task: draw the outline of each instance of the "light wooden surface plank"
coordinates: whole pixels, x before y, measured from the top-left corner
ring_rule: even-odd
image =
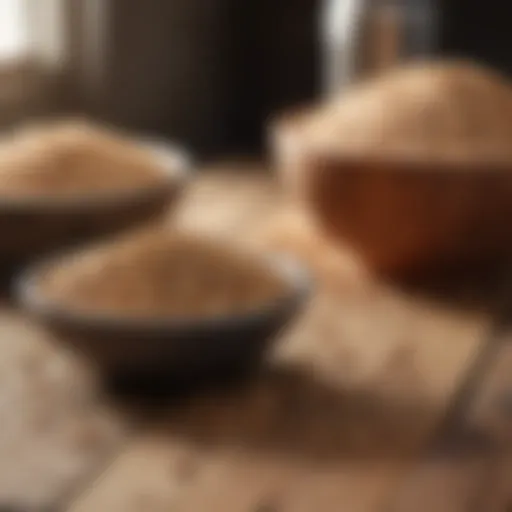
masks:
[[[493,350],[489,350],[486,366],[475,383],[474,391],[460,410],[444,439],[439,440],[434,453],[425,456],[402,482],[391,510],[398,512],[414,509],[419,512],[430,510],[442,512],[495,512],[507,512],[512,506],[512,335],[505,329],[504,333],[496,335]]]
[[[512,508],[512,333],[509,328],[502,335],[490,365],[478,389],[467,415],[467,421],[471,429],[481,433],[487,440],[490,446],[491,456],[488,464],[481,497],[478,506],[479,512],[509,512]]]
[[[447,408],[454,393],[485,340],[486,321],[447,313],[394,301],[385,295],[379,299],[372,295],[372,300],[343,301],[334,317],[341,327],[337,334],[321,332],[317,335],[298,325],[275,358],[274,367],[243,389],[227,393],[198,397],[187,407],[174,412],[157,427],[159,437],[151,429],[123,455],[91,492],[78,501],[71,510],[82,512],[105,509],[122,511],[125,504],[117,501],[128,494],[163,496],[179,511],[208,510],[258,510],[258,503],[279,500],[279,510],[314,511],[321,503],[324,511],[338,511],[341,503],[354,511],[371,511],[389,500],[400,480],[414,464],[414,458],[424,447]],[[191,445],[197,473],[208,477],[194,478],[184,486],[171,472],[174,454]]]
[[[44,508],[76,493],[69,510],[83,512],[102,510],[118,511],[273,511],[340,511],[340,505],[354,512],[378,510],[384,503],[390,503],[401,483],[418,463],[417,459],[450,406],[453,396],[489,338],[493,314],[484,308],[469,308],[437,302],[364,279],[341,289],[319,292],[301,319],[285,334],[272,357],[268,370],[238,390],[196,397],[186,408],[169,409],[162,419],[140,431],[120,453],[126,423],[110,416],[113,410],[97,393],[86,366],[16,312],[4,310],[0,318],[0,343],[3,347],[2,380],[16,383],[0,387],[0,413],[13,428],[0,428],[0,502]],[[185,228],[203,230],[244,241],[253,238],[252,227],[280,211],[280,196],[274,184],[265,176],[225,172],[205,176],[194,184],[172,221]],[[41,397],[54,396],[55,409],[46,407]],[[47,413],[51,411],[51,428],[43,428]],[[462,472],[474,473],[471,462]]]
[[[506,332],[500,336],[495,350],[489,363],[489,367],[478,386],[474,397],[466,414],[465,422],[471,430],[480,432],[498,448],[512,447],[512,333]]]
[[[498,455],[490,467],[485,479],[486,485],[485,491],[478,505],[478,512],[510,512],[512,509],[512,455],[508,449],[508,453]]]
[[[71,512],[134,510],[219,511],[280,511],[307,512],[319,510],[338,512],[342,507],[353,512],[378,510],[391,502],[401,481],[411,470],[446,413],[458,388],[489,338],[492,319],[488,312],[439,303],[377,283],[365,281],[341,291],[320,291],[300,320],[286,332],[274,353],[268,370],[236,391],[201,395],[142,432],[98,481],[72,505]],[[192,224],[202,230],[215,223],[211,196],[229,212],[229,187],[225,184],[216,189],[214,180],[198,205],[187,205],[195,214]],[[237,190],[238,207],[264,203],[265,192],[259,196],[247,186],[244,201],[241,186]],[[229,222],[218,220],[219,233],[236,237],[241,225],[236,221],[224,230]],[[210,212],[207,222],[200,213],[202,208]],[[254,216],[245,216],[243,224]]]

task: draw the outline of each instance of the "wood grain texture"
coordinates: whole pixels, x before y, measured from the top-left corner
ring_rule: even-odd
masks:
[[[480,480],[474,482],[474,487],[481,490],[475,501],[474,510],[489,512],[509,512],[512,507],[512,455],[511,451],[512,443],[512,335],[509,325],[497,339],[496,348],[490,360],[487,370],[480,382],[465,414],[462,418],[466,431],[477,433],[487,447],[487,455],[480,465],[485,471]]]
[[[481,509],[475,508],[480,499],[483,485],[487,484],[487,477],[489,469],[489,457],[482,456],[440,457],[431,457],[421,462],[415,470],[411,470],[411,475],[406,476],[402,482],[403,486],[387,508],[391,512],[408,512],[412,510],[419,512],[435,510],[441,512],[468,512]]]
[[[512,460],[510,455],[512,424],[512,342],[508,327],[494,339],[492,350],[487,351],[487,361],[480,374],[474,376],[473,391],[461,405],[457,414],[450,423],[447,430],[417,463],[404,480],[392,502],[390,510],[398,512],[410,510],[434,510],[442,512],[477,511],[509,511],[512,504]]]
[[[149,496],[180,511],[211,510],[270,510],[314,511],[321,503],[322,509],[337,511],[341,503],[355,511],[370,511],[387,502],[440,421],[469,365],[477,355],[485,334],[485,323],[432,310],[417,309],[413,306],[370,294],[372,301],[345,297],[344,306],[336,309],[340,330],[332,332],[309,331],[299,324],[283,343],[270,368],[243,389],[197,397],[189,406],[173,412],[169,418],[141,435],[139,442],[130,447],[118,462],[72,510],[82,512],[105,509],[122,511],[126,501],[117,504],[118,499],[136,502],[139,495]],[[191,450],[192,475],[185,484],[172,471],[175,453]],[[318,314],[313,304],[309,315]]]
[[[479,504],[479,510],[483,512],[509,512],[512,508],[512,458],[509,450],[508,453],[499,455],[495,460],[489,471],[486,479],[487,485],[486,490]]]
[[[498,448],[503,448],[511,445],[512,439],[512,334],[508,332],[501,337],[495,352],[492,356],[489,367],[478,386],[478,388],[465,416],[465,422],[469,429],[479,432]]]
[[[493,317],[485,310],[448,306],[369,280],[363,280],[342,290],[320,290],[300,319],[285,332],[266,369],[249,382],[229,391],[207,393],[168,413],[141,432],[103,476],[72,505],[71,512],[134,510],[219,511],[281,511],[308,512],[318,510],[339,511],[341,505],[354,512],[374,511],[390,500],[437,428],[467,372],[486,343]],[[197,203],[186,202],[175,221],[199,229],[212,229],[220,235],[235,238],[249,235],[242,227],[275,211],[264,181],[248,187],[249,181],[228,187],[226,178],[216,180],[211,176],[191,193]],[[236,210],[247,214],[230,218]],[[256,205],[268,205],[258,212]],[[220,205],[216,217],[214,204]]]
[[[352,512],[375,511],[396,503],[407,511],[407,493],[441,509],[458,511],[474,500],[474,482],[489,472],[488,459],[482,462],[477,456],[454,464],[435,459],[426,466],[420,462],[469,370],[487,345],[493,322],[492,309],[448,300],[440,302],[365,278],[351,281],[340,288],[320,289],[301,318],[285,332],[266,369],[249,382],[229,391],[206,393],[177,408],[160,410],[159,419],[147,422],[120,452],[116,450],[123,438],[117,421],[107,421],[114,429],[82,453],[57,427],[46,434],[28,428],[19,433],[19,450],[12,454],[6,429],[0,429],[0,482],[8,484],[12,469],[1,461],[20,460],[18,467],[26,471],[13,487],[0,487],[0,496],[23,497],[22,505],[53,506],[67,493],[70,512],[107,511],[280,511],[307,512],[319,510],[338,512],[341,506]],[[209,174],[194,183],[172,221],[188,229],[203,230],[237,240],[251,239],[252,226],[280,210],[280,195],[271,181],[260,175],[239,176],[235,171]],[[25,346],[29,353],[44,345],[52,357],[67,357],[61,348],[14,312],[5,310],[0,323],[0,338],[7,370],[0,375],[22,375],[27,364],[14,355]],[[88,377],[80,387],[90,401],[65,392],[79,373],[74,370],[43,394],[55,394],[57,417],[76,420],[85,427],[105,410]],[[37,411],[44,382],[23,395],[1,392],[9,406],[0,407],[0,414],[5,411]],[[474,423],[481,423],[480,416],[475,405]],[[433,483],[430,488],[422,485],[426,479]],[[416,493],[413,483],[424,493]]]

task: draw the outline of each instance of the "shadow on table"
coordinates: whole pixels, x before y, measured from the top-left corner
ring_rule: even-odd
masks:
[[[305,368],[287,366],[266,370],[253,380],[240,385],[235,389],[204,393],[188,400],[163,422],[166,427],[165,435],[181,437],[205,447],[227,446],[260,452],[266,451],[274,454],[324,460],[329,459],[356,458],[360,459],[406,457],[415,453],[422,447],[435,422],[439,419],[439,412],[425,403],[393,400],[383,397],[378,391],[358,392],[340,389],[333,384],[321,381]]]
[[[461,267],[452,267],[436,273],[426,273],[420,276],[412,276],[388,283],[393,287],[413,296],[425,298],[444,305],[458,308],[489,312],[499,314],[508,304],[512,287],[512,269],[507,265],[465,268]]]

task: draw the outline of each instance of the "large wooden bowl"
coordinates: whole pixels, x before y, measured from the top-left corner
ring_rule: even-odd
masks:
[[[286,189],[316,217],[318,223],[333,240],[351,244],[370,268],[380,273],[403,275],[455,265],[459,266],[483,262],[495,262],[508,258],[512,250],[512,233],[507,223],[512,216],[512,164],[498,163],[493,164],[444,162],[429,163],[408,158],[388,159],[327,155],[313,149],[301,135],[301,114],[283,117],[273,126],[272,141],[280,175]]]
[[[150,142],[150,149],[159,161],[166,178],[153,185],[137,189],[91,193],[70,197],[55,197],[25,198],[13,200],[0,199],[0,269],[3,277],[8,276],[21,265],[54,251],[118,232],[151,221],[165,212],[183,187],[189,174],[189,158],[180,149],[161,143]]]

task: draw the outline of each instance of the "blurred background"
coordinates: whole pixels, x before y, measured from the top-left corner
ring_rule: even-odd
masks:
[[[177,343],[173,323],[121,323],[118,332],[102,317],[62,313],[72,332],[64,337],[59,329],[46,329],[58,316],[40,300],[39,322],[29,318],[28,291],[19,311],[4,300],[0,313],[0,489],[0,511],[99,511],[224,510],[262,512],[309,511],[512,511],[511,405],[512,347],[510,281],[491,264],[481,282],[451,284],[444,274],[431,288],[408,287],[358,271],[360,261],[345,244],[334,244],[321,232],[302,203],[290,201],[261,162],[254,166],[238,163],[238,155],[265,155],[267,120],[278,113],[314,101],[409,60],[435,56],[458,56],[475,60],[508,74],[512,73],[512,2],[503,0],[0,0],[0,124],[5,130],[29,120],[76,113],[142,134],[176,141],[200,159],[198,176],[189,181],[187,171],[152,197],[141,184],[132,203],[121,194],[127,180],[128,144],[108,152],[93,136],[90,149],[74,160],[39,158],[48,138],[25,161],[24,146],[14,146],[0,172],[0,257],[19,266],[57,247],[98,238],[155,217],[159,224],[226,236],[226,242],[258,242],[266,252],[287,251],[301,258],[319,283],[306,310],[283,336],[262,369],[246,381],[179,402],[151,400],[128,406],[98,389],[96,378],[101,366],[93,357],[75,358],[83,338],[114,361],[130,355],[125,336],[154,362]],[[409,259],[408,234],[428,256],[451,250],[458,236],[474,250],[473,239],[487,240],[487,232],[509,243],[509,225],[498,222],[512,215],[510,168],[502,172],[412,172],[414,180],[383,166],[376,175],[383,180],[355,181],[354,188],[325,186],[327,204],[348,204],[344,219],[356,219],[354,233],[368,235],[369,254],[390,247]],[[200,363],[240,354],[259,359],[246,347],[259,346],[289,318],[281,316],[271,325],[228,321],[209,338],[200,330],[182,338]],[[108,201],[78,201],[53,187],[73,181],[73,167],[86,199],[100,193],[109,168],[120,193]],[[175,284],[168,273],[143,273],[141,292],[121,278],[120,302]],[[35,169],[21,190],[51,200],[8,202],[13,177]],[[512,127],[500,105],[496,123],[506,137]],[[188,158],[172,159],[173,168],[189,171]],[[482,117],[481,133],[492,132],[493,117]],[[205,290],[222,279],[208,271]],[[203,161],[216,162],[218,172],[207,172]],[[433,92],[453,98],[440,84]],[[131,333],[133,325],[140,326],[141,339]],[[139,270],[120,265],[133,277]],[[461,281],[481,277],[463,273]],[[102,369],[108,383],[112,368]],[[31,276],[25,289],[35,290]],[[236,164],[223,164],[228,155]]]
[[[441,53],[474,57],[508,72],[512,67],[508,49],[510,4],[504,0],[491,0],[483,5],[476,0],[277,0],[61,0],[0,0],[0,55],[2,62],[0,89],[1,121],[8,124],[26,117],[57,112],[89,112],[102,119],[131,128],[163,135],[182,141],[203,155],[260,150],[264,123],[270,114],[304,102],[368,73],[383,69],[408,58]]]

